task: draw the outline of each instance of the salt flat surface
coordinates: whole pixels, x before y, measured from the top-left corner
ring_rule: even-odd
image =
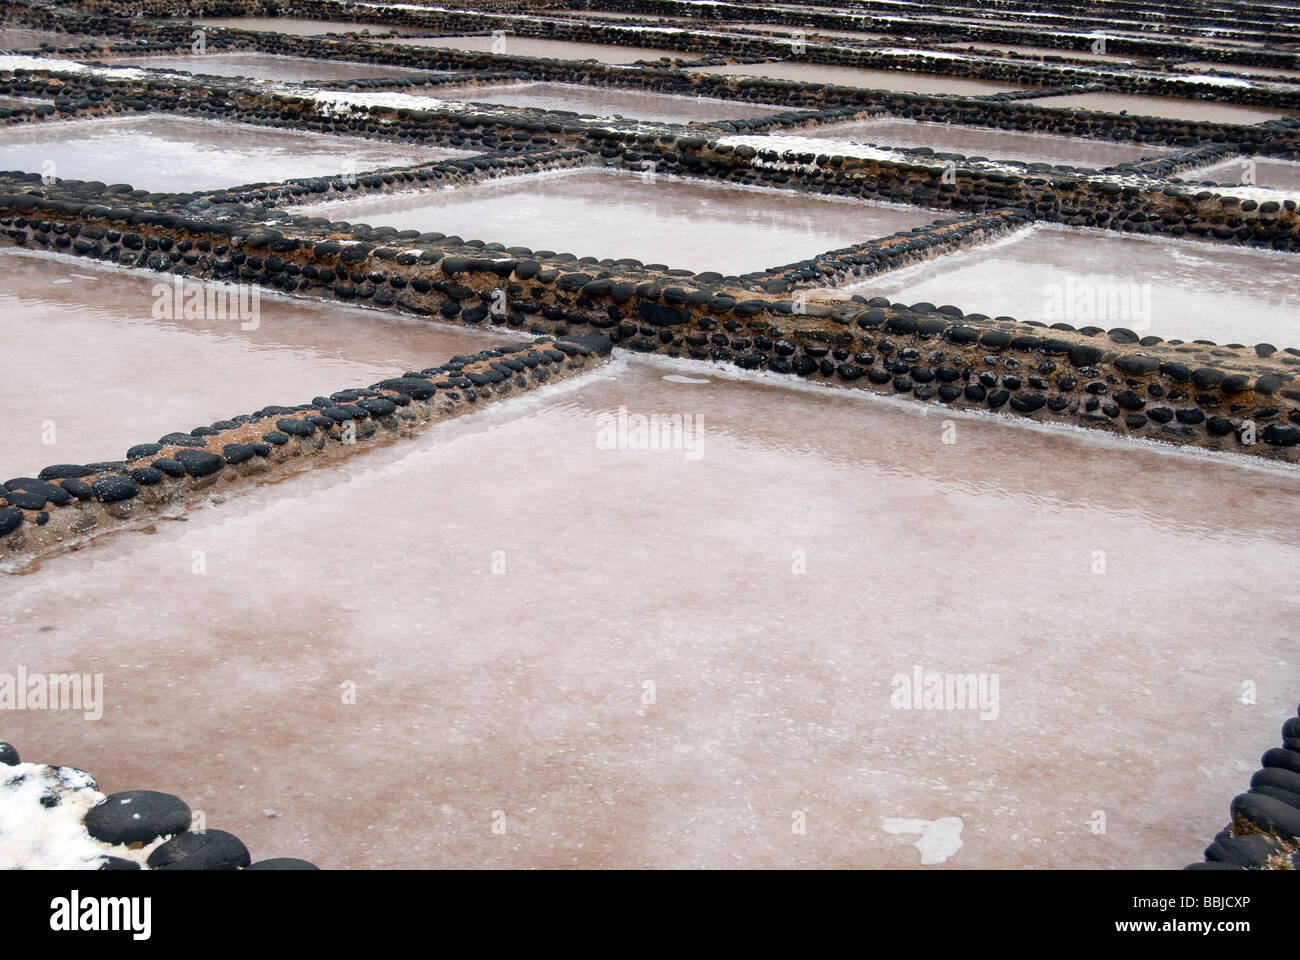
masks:
[[[702,366],[638,361],[433,427],[424,439],[379,450],[136,533],[117,534],[0,583],[0,670],[59,668],[104,674],[104,717],[14,711],[5,732],[29,756],[77,757],[107,792],[143,786],[174,793],[256,850],[309,858],[324,867],[593,867],[1176,868],[1197,859],[1295,704],[1294,575],[1300,556],[1297,473],[1071,431],[1025,430],[1010,421],[822,389],[792,389]],[[698,459],[681,449],[602,449],[598,438],[620,409],[703,418]],[[996,710],[972,710],[945,699],[915,708],[895,696],[916,670],[997,679]],[[1257,704],[1240,702],[1244,680],[1257,683]]]
[[[970,313],[1012,316],[1021,321],[1066,322],[1076,326],[1121,327],[1170,339],[1208,339],[1220,343],[1271,343],[1279,348],[1300,345],[1300,263],[1286,254],[1197,241],[1133,236],[1098,230],[1044,225],[1032,227],[997,241],[878,276],[840,289],[842,295],[885,296],[896,301],[953,304]]]
[[[1249,158],[1239,157],[1211,166],[1183,172],[1179,174],[1180,179],[1193,182],[1209,180],[1227,184],[1239,184],[1252,182],[1255,186],[1276,189],[1294,197],[1300,195],[1300,162],[1258,157]]]
[[[298,208],[298,212],[334,220],[439,232],[474,239],[602,258],[634,258],[671,267],[735,274],[784,265],[813,255],[933,221],[933,212],[898,205],[824,198],[791,191],[739,187],[664,175],[594,170],[566,170],[551,173],[508,178],[461,187],[339,201]]]
[[[785,111],[784,107],[759,105],[709,98],[661,94],[636,90],[557,83],[539,82],[533,83],[453,87],[437,87],[437,97],[466,102],[484,102],[498,105],[560,111],[568,111],[605,117],[622,116],[645,121],[675,123],[704,122],[762,116]]]
[[[1125,112],[1132,115],[1160,117],[1210,123],[1253,124],[1283,116],[1285,111],[1234,104],[1119,93],[1100,92],[1060,95],[1023,101],[1029,104],[1055,108],[1092,110],[1113,113]]]
[[[785,61],[753,64],[735,64],[694,68],[693,72],[763,77],[903,92],[976,96],[1019,89],[1023,86],[1012,82],[992,81],[900,70],[883,70],[802,62]]]
[[[258,182],[276,182],[294,177],[334,176],[465,155],[462,151],[219,121],[162,115],[82,120],[0,129],[0,168],[42,173],[50,161],[56,177],[130,184],[135,188],[163,192],[182,192],[217,189]]]
[[[139,67],[164,68],[198,74],[231,77],[242,77],[283,82],[301,82],[321,80],[344,80],[398,76],[432,72],[405,67],[376,64],[325,60],[259,53],[230,53],[214,51],[202,54],[131,56],[128,62]]]
[[[1099,168],[1170,152],[1170,148],[1141,144],[1113,142],[937,123],[885,118],[806,128],[803,135],[842,141],[859,141],[891,146],[927,146],[939,152],[960,153],[967,156],[982,156],[997,160],[1007,159],[1091,168]]]
[[[120,459],[130,446],[273,404],[288,405],[310,402],[313,397],[435,365],[460,352],[475,352],[513,338],[424,320],[405,320],[362,308],[260,293],[255,316],[188,320],[177,312],[171,277],[99,266],[79,258],[8,251],[0,253],[0,267],[7,279],[0,290],[0,329],[5,343],[4,386],[8,426],[0,435],[0,479],[34,475],[45,465]],[[233,290],[230,285],[202,284],[201,289]],[[244,303],[253,303],[245,286]]]

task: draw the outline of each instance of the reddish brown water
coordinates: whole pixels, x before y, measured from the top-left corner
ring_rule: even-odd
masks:
[[[127,182],[138,188],[159,191],[188,191],[218,188],[263,181],[274,182],[293,177],[328,176],[465,154],[457,151],[216,121],[158,115],[143,117],[86,120],[0,129],[0,168],[42,172],[45,163],[53,161],[55,175],[67,179],[98,180],[106,183]]]
[[[457,235],[461,237],[602,258],[634,258],[675,267],[734,274],[779,266],[829,250],[933,221],[932,213],[918,208],[859,201],[836,200],[788,191],[749,189],[669,176],[594,170],[571,170],[539,175],[509,178],[467,187],[349,200],[303,208],[301,212],[319,217]]]
[[[1089,110],[1205,122],[1210,123],[1252,124],[1283,116],[1283,111],[1232,104],[1117,93],[1083,93],[1048,97],[1025,102],[1046,107]]]
[[[169,69],[207,75],[250,78],[286,82],[301,82],[317,80],[346,80],[392,76],[423,72],[404,67],[322,60],[266,54],[221,53],[213,52],[200,55],[167,55],[129,58],[121,62],[137,66]]]
[[[507,106],[574,112],[605,117],[620,116],[648,121],[678,123],[705,122],[761,116],[781,112],[785,108],[706,98],[658,94],[635,90],[553,83],[526,83],[490,86],[440,87],[435,90],[436,97],[468,102],[475,101]]]
[[[1213,166],[1185,172],[1179,175],[1181,179],[1196,182],[1208,180],[1220,183],[1243,185],[1250,184],[1286,191],[1294,195],[1300,190],[1300,162],[1254,157],[1250,158],[1236,158]]]
[[[877,70],[802,62],[776,62],[755,64],[737,64],[697,68],[697,72],[763,77],[923,94],[984,95],[1021,88],[1019,84],[905,71]]]
[[[99,267],[76,258],[8,252],[0,255],[5,282],[0,292],[0,319],[5,345],[6,429],[0,433],[0,478],[31,475],[48,464],[119,459],[130,446],[272,404],[295,405],[321,395],[434,365],[459,352],[474,352],[510,339],[501,335],[420,320],[407,321],[359,308],[262,294],[250,319],[188,319],[154,307],[172,302],[170,277]]]
[[[104,44],[113,42],[113,38],[98,37],[86,35],[63,33],[58,31],[15,27],[0,27],[0,50],[23,49],[36,48],[44,42],[55,46],[66,46],[89,42]]]
[[[508,402],[433,428],[422,438],[287,481],[51,560],[31,576],[0,579],[0,671],[102,673],[105,714],[12,712],[4,732],[28,756],[92,769],[105,792],[145,787],[175,793],[261,856],[304,856],[326,867],[918,867],[917,836],[895,833],[895,820],[959,818],[962,843],[943,868],[1176,868],[1197,859],[1295,703],[1295,570],[1300,561],[1298,476],[1076,433],[1045,432],[850,394],[701,378],[703,370],[635,362],[622,374]],[[600,416],[619,409],[703,417],[701,458],[676,450],[600,449]],[[996,710],[895,708],[890,698],[916,670],[997,678]],[[1240,702],[1244,681],[1257,684],[1257,704]]]
[[[494,50],[495,37],[489,36],[401,38],[390,42],[400,45],[451,49],[476,52],[496,52],[503,55],[574,60],[590,59],[609,64],[625,64],[640,60],[657,60],[663,57],[683,56],[692,60],[696,55],[674,50],[532,38],[507,35],[503,45]]]
[[[1037,57],[1058,56],[1075,60],[1093,62],[1106,62],[1118,65],[1133,63],[1133,58],[1113,53],[1093,53],[1091,49],[1091,41],[1081,38],[1073,46],[1062,47],[1036,46],[1032,45],[979,43],[975,44],[940,44],[938,49],[971,54],[979,56],[1001,56],[1013,52],[1022,57]]]
[[[1092,168],[1097,168],[1170,152],[1167,148],[1036,134],[895,119],[880,119],[810,128],[800,132],[806,135],[846,141],[857,141],[886,146],[927,146],[939,152],[951,152],[994,159],[1008,159]]]
[[[1236,64],[1227,64],[1208,61],[1195,61],[1178,64],[1176,69],[1180,72],[1202,72],[1211,70],[1231,74],[1266,77],[1279,76],[1283,77],[1300,78],[1300,69],[1292,69],[1269,67],[1248,66]]]
[[[1047,323],[1066,322],[1076,326],[1124,327],[1140,333],[1185,340],[1209,339],[1222,344],[1269,342],[1280,348],[1300,345],[1300,260],[1286,253],[1245,249],[1195,241],[1137,237],[1097,230],[1044,226],[1020,232],[1009,238],[887,274],[842,289],[841,293],[883,296],[911,303],[922,301],[956,305],[966,311]]]

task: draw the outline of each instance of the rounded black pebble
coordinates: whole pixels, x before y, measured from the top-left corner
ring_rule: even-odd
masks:
[[[6,535],[19,527],[23,520],[23,514],[19,509],[6,507],[0,508],[0,536]]]
[[[11,765],[16,765],[21,763],[18,752],[9,742],[0,741],[0,764]]]
[[[245,870],[291,870],[318,871],[319,867],[307,861],[295,858],[275,858],[251,863]]]
[[[1231,802],[1231,812],[1234,822],[1244,821],[1260,831],[1272,834],[1282,838],[1300,838],[1300,811],[1275,798],[1252,791],[1238,796]]]
[[[175,796],[155,791],[127,791],[111,795],[87,812],[84,823],[91,836],[110,844],[148,843],[160,837],[184,833],[191,824],[191,811],[187,804]]]
[[[101,871],[120,871],[141,870],[140,866],[136,861],[110,856],[105,856],[98,869]]]
[[[139,484],[128,476],[120,475],[111,475],[95,480],[91,485],[96,498],[102,502],[108,503],[124,501],[134,498],[139,493]]]
[[[238,838],[227,832],[213,829],[200,833],[183,833],[162,844],[151,853],[147,861],[149,867],[153,869],[194,870],[235,870],[248,867],[252,859],[247,849]]]
[[[1283,848],[1274,840],[1259,834],[1251,834],[1243,836],[1214,841],[1205,851],[1206,860],[1237,864],[1248,867],[1259,868],[1265,866],[1270,857],[1276,856],[1284,852]]]

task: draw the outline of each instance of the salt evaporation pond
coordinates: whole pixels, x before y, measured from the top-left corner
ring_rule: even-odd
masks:
[[[294,83],[318,80],[352,80],[437,72],[404,67],[325,60],[271,54],[210,52],[205,54],[171,55],[132,57],[120,62],[125,65],[186,71],[194,74],[247,78]]]
[[[53,101],[34,98],[0,96],[0,108],[12,109],[15,108],[28,108],[45,104],[51,104]]]
[[[693,59],[698,55],[674,50],[522,37],[508,34],[504,40],[504,48],[494,51],[493,47],[498,39],[491,36],[414,37],[384,41],[398,45],[450,49],[469,52],[493,53],[498,51],[501,55],[571,60],[594,60],[609,64],[625,64],[640,60],[657,60],[664,57],[682,57]]]
[[[7,27],[0,27],[0,50],[15,50],[36,48],[42,44],[49,44],[55,46],[70,46],[88,42],[105,44],[115,42],[118,38],[110,38],[64,33],[56,31],[31,28]]]
[[[880,70],[803,62],[782,61],[756,64],[733,64],[691,68],[693,72],[759,77],[923,94],[984,95],[1024,88],[1022,84],[899,70]]]
[[[475,185],[331,202],[300,208],[296,212],[327,219],[425,231],[588,256],[634,258],[678,268],[736,274],[785,265],[821,252],[930,223],[934,212],[908,206],[813,196],[792,191],[740,187],[663,175],[580,169],[500,179]]]
[[[272,404],[293,405],[350,386],[362,386],[439,363],[459,352],[475,352],[513,339],[500,334],[393,316],[362,308],[260,292],[255,311],[237,311],[254,303],[247,286],[242,300],[226,299],[227,319],[185,319],[183,308],[189,288],[184,288],[177,313],[174,281],[170,276],[114,269],[78,258],[8,251],[0,253],[5,282],[0,291],[0,324],[5,345],[6,429],[0,433],[0,477],[32,476],[45,465],[121,459],[130,446]],[[230,285],[196,284],[201,290],[233,291]],[[46,443],[52,421],[54,444]]]
[[[675,123],[706,122],[763,116],[785,111],[784,107],[751,104],[710,98],[662,94],[612,87],[594,87],[562,83],[536,82],[530,83],[478,86],[438,87],[435,93],[441,99],[558,111],[567,111],[606,117],[618,115],[645,121]]]
[[[209,28],[231,28],[259,32],[268,32],[299,36],[315,36],[333,33],[407,34],[420,32],[422,28],[406,26],[392,26],[379,23],[328,21],[282,17],[230,17],[226,18],[207,18],[193,21],[193,26]],[[154,23],[176,26],[177,20],[161,20]]]
[[[876,120],[858,121],[811,128],[798,132],[821,139],[865,142],[885,146],[925,146],[940,152],[960,153],[966,156],[982,156],[997,160],[1006,159],[1090,168],[1099,168],[1170,152],[1170,148],[1138,144],[1039,134],[889,118]]]
[[[1202,72],[1215,71],[1230,74],[1240,74],[1248,76],[1271,77],[1278,76],[1283,77],[1300,78],[1300,69],[1292,69],[1268,66],[1253,66],[1238,64],[1232,64],[1209,61],[1194,61],[1177,64],[1176,69],[1181,72]]]
[[[1059,95],[1022,101],[1031,105],[1072,110],[1088,110],[1219,124],[1254,124],[1283,116],[1283,111],[1228,103],[1188,100],[1110,92]]]
[[[1179,175],[1181,179],[1193,182],[1209,180],[1220,184],[1241,185],[1243,178],[1248,175],[1253,178],[1253,185],[1283,191],[1294,197],[1300,193],[1300,162],[1258,157],[1247,158],[1238,157],[1216,165],[1184,172]]]
[[[983,41],[973,45],[952,43],[939,44],[936,49],[976,56],[1004,56],[1008,53],[1014,53],[1024,57],[1042,58],[1052,56],[1057,56],[1074,60],[1093,62],[1106,62],[1116,65],[1128,65],[1134,61],[1116,53],[1092,53],[1091,48],[1091,41],[1081,40],[1077,48],[995,43]]]
[[[918,867],[917,835],[890,832],[895,820],[959,818],[961,844],[941,868],[1178,868],[1198,857],[1280,724],[1294,710],[1296,585],[1300,480],[1293,471],[863,396],[721,378],[705,369],[635,360],[620,371],[523,396],[431,428],[425,436],[276,484],[46,560],[34,576],[0,578],[0,670],[102,673],[105,711],[94,723],[71,711],[10,713],[5,734],[29,755],[93,769],[105,793],[145,786],[175,794],[255,850],[308,858],[325,868],[768,867]],[[600,448],[602,417],[619,411],[703,417],[702,452]],[[987,709],[895,709],[890,697],[916,671],[984,676]],[[1240,703],[1242,679],[1257,683],[1257,704]]]
[[[1280,348],[1300,346],[1300,268],[1288,254],[1198,241],[1123,235],[1095,229],[1035,225],[1008,237],[838,289],[837,295],[885,296],[893,300],[955,305],[968,312],[1048,323],[1065,322],[1076,326],[1123,327],[1142,334],[1187,341],[1201,339],[1250,345],[1266,341]],[[1092,314],[1083,304],[1095,303]]]
[[[255,182],[275,182],[294,177],[319,177],[466,155],[462,151],[256,126],[234,122],[155,115],[124,118],[93,119],[0,129],[0,168],[42,173],[44,162],[54,161],[56,175],[65,179],[96,180],[107,183],[122,182],[161,193],[223,188]]]

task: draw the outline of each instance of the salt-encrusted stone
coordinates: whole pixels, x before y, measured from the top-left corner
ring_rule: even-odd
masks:
[[[85,820],[86,829],[92,837],[114,844],[148,843],[160,837],[174,835],[188,830],[191,822],[191,811],[188,805],[175,796],[155,791],[137,790],[113,794],[87,812]]]

